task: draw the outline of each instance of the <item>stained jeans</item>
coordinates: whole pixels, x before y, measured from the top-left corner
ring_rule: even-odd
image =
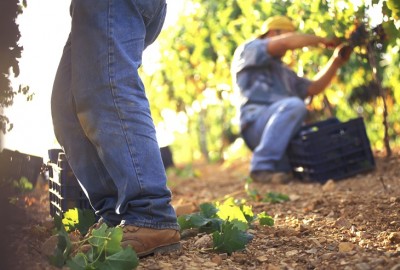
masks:
[[[250,171],[269,171],[286,172],[290,171],[290,165],[286,153],[287,146],[292,138],[301,126],[305,118],[307,111],[305,107],[304,101],[296,97],[288,97],[268,106],[256,120],[242,132],[243,137],[246,142],[253,151],[253,158],[252,156]]]
[[[166,7],[165,0],[72,0],[71,7],[72,26],[57,72],[53,88],[51,104],[55,136],[64,150],[70,166],[96,212],[109,225],[127,224],[158,229],[169,228],[178,229],[175,211],[170,204],[171,193],[166,184],[166,176],[144,87],[138,73],[142,60],[142,51],[157,38],[165,19]]]

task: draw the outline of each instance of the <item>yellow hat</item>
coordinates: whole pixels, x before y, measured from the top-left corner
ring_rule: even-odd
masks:
[[[293,23],[288,17],[284,16],[273,16],[266,20],[262,26],[261,29],[260,35],[262,35],[266,33],[271,30],[280,30],[295,31],[296,29],[295,25]]]

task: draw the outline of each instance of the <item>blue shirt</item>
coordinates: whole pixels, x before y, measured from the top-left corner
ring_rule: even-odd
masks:
[[[235,87],[239,89],[241,98],[240,111],[240,120],[242,129],[257,118],[261,111],[271,104],[284,98],[292,96],[297,96],[302,99],[307,98],[307,90],[311,82],[310,80],[300,77],[285,65],[279,58],[275,58],[267,52],[267,45],[270,39],[259,39],[257,38],[242,45],[237,48],[234,55],[231,69]]]

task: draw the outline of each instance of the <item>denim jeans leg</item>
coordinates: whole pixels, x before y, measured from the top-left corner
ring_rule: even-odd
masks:
[[[96,210],[96,214],[103,217],[106,223],[113,225],[118,225],[121,221],[121,217],[115,213],[116,199],[112,196],[117,190],[104,166],[98,156],[95,148],[85,135],[76,115],[74,100],[71,90],[71,39],[69,37],[64,48],[61,60],[56,75],[52,91],[51,104],[53,123],[55,135],[58,141],[63,148],[72,170],[80,183],[86,183],[87,179],[97,182],[91,184],[97,188],[87,195],[92,206]],[[86,191],[84,186],[82,190]]]
[[[166,185],[166,177],[155,135],[155,130],[143,85],[139,77],[138,72],[145,43],[146,33],[146,25],[136,1],[124,0],[72,0],[71,56],[71,89],[74,102],[76,115],[84,135],[91,144],[98,159],[107,176],[102,179],[98,179],[99,174],[87,175],[88,162],[78,163],[79,155],[89,154],[73,146],[68,154],[71,166],[94,205],[101,214],[104,200],[114,201],[114,210],[123,223],[152,228],[170,228],[179,229],[174,210],[170,204],[171,194]],[[102,200],[97,194],[107,194]],[[165,2],[153,0],[160,3],[165,9]],[[158,7],[154,14],[161,14]],[[104,180],[105,186],[98,183]],[[164,20],[163,16],[157,20]],[[155,22],[158,18],[152,18]]]
[[[251,171],[269,170],[272,171],[281,171],[286,172],[290,170],[290,165],[286,153],[287,147],[291,139],[301,126],[303,122],[307,112],[303,101],[296,97],[290,97],[277,102],[268,107],[256,121],[244,131],[243,135],[246,136],[247,141],[253,141],[255,146],[251,163]]]

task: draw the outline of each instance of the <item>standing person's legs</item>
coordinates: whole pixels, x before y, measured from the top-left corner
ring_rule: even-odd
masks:
[[[259,171],[286,172],[290,171],[290,166],[286,154],[286,149],[290,140],[299,129],[304,120],[307,112],[303,101],[296,97],[290,97],[275,103],[268,107],[259,118],[246,129],[243,134],[247,142],[250,142],[254,148],[250,171],[253,172]]]
[[[63,53],[56,75],[53,87],[51,103],[53,123],[55,135],[59,143],[63,147],[72,170],[79,181],[84,182],[93,181],[92,190],[97,189],[88,196],[93,207],[96,211],[97,215],[101,216],[106,223],[114,226],[119,225],[121,221],[121,217],[115,213],[117,197],[115,195],[117,190],[97,153],[96,149],[86,136],[82,128],[76,115],[75,106],[75,102],[71,90],[71,40],[69,36],[63,52]],[[86,191],[84,186],[82,190]],[[73,155],[73,159],[69,158]]]
[[[150,43],[157,36],[165,16],[165,1],[147,1],[109,0],[105,1],[91,0],[72,0],[72,27],[70,41],[67,45],[57,75],[53,91],[52,108],[56,135],[64,149],[72,169],[83,187],[96,211],[109,222],[115,225],[119,219],[122,224],[127,224],[155,229],[168,229],[179,230],[176,220],[176,215],[170,203],[171,194],[166,185],[166,177],[145,92],[137,70],[141,63],[142,52],[145,46],[145,40]],[[158,28],[153,26],[158,22]]]

